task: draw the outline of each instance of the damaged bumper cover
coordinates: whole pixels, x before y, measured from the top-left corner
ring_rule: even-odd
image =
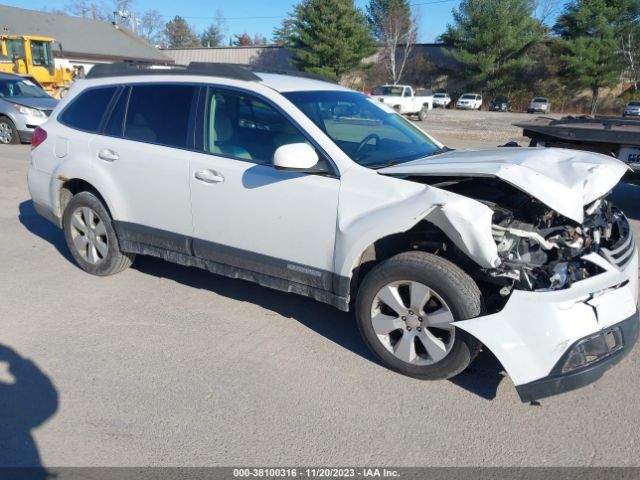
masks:
[[[574,343],[563,355],[547,377],[525,384],[517,386],[516,389],[522,401],[527,402],[551,396],[580,388],[596,381],[609,369],[621,361],[631,350],[638,338],[640,323],[640,317],[637,313],[617,324],[596,334],[584,338]]]
[[[596,380],[608,368],[619,361],[633,345],[637,336],[638,255],[634,245],[631,257],[622,267],[609,262],[601,255],[592,252],[582,258],[602,269],[602,273],[574,283],[562,290],[539,291],[514,290],[501,312],[455,323],[457,327],[475,336],[498,358],[514,383],[524,402],[574,389]]]

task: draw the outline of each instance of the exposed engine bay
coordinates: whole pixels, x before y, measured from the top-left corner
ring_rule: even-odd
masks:
[[[585,207],[585,219],[582,225],[557,213],[538,200],[498,179],[489,177],[443,177],[423,176],[410,179],[478,200],[493,210],[492,235],[496,243],[501,264],[495,268],[482,270],[483,280],[500,286],[500,294],[507,297],[513,289],[533,291],[555,290],[565,288],[576,282],[598,273],[598,267],[580,258],[591,252],[600,253],[602,249],[613,249],[631,234],[627,219],[604,197],[596,200]]]

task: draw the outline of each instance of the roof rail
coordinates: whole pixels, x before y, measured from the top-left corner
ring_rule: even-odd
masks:
[[[199,75],[221,77],[246,81],[251,81],[262,80],[246,66],[235,64],[217,63],[192,62],[187,66],[177,65],[168,67],[149,63],[135,62],[118,62],[110,64],[96,64],[88,73],[85,78],[90,79],[120,76],[155,75]]]
[[[285,75],[313,79],[330,83],[339,83],[329,79],[320,74],[308,72],[304,72],[290,69],[275,69],[256,67],[251,66],[251,71],[262,73]]]

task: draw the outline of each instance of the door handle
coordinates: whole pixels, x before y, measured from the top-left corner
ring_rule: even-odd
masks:
[[[224,177],[216,171],[208,169],[199,170],[195,171],[194,176],[198,180],[203,182],[212,184],[224,182]]]
[[[113,162],[119,159],[119,155],[115,152],[112,150],[108,149],[104,149],[100,151],[99,150],[98,157],[101,159],[108,162]]]

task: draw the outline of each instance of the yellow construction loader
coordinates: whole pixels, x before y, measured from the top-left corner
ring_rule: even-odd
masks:
[[[55,68],[53,49],[56,44],[53,38],[30,35],[16,35],[2,34],[0,38],[0,72],[29,76],[37,81],[48,93],[56,98],[61,98],[72,83],[76,73],[72,68]],[[61,45],[57,44],[60,49]]]

